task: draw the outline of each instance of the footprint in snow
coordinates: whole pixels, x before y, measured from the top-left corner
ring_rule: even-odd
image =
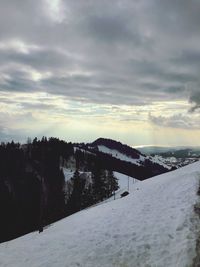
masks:
[[[174,239],[174,237],[170,234],[168,234],[168,235],[170,239]]]

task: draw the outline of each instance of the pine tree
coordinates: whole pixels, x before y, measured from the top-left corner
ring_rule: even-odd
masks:
[[[92,172],[93,189],[93,193],[94,201],[96,202],[101,201],[106,198],[106,173],[104,169],[103,170],[97,161]]]
[[[83,193],[82,191],[82,195],[81,208],[85,208],[91,206],[93,203],[94,205],[94,198],[92,189],[92,185],[91,184],[87,187],[89,188],[84,188]]]
[[[84,181],[80,178],[80,174],[78,170],[76,170],[72,179],[73,183],[73,190],[71,196],[69,200],[68,206],[70,210],[72,213],[80,210],[82,205],[82,197],[84,186]]]
[[[109,169],[107,176],[108,182],[109,196],[113,195],[114,193],[115,195],[115,191],[119,189],[118,181],[116,177],[114,176],[113,171],[110,171]]]

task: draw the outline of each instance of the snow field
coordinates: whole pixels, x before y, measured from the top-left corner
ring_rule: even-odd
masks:
[[[86,267],[142,267],[146,266],[157,267],[183,267],[190,266],[195,255],[195,248],[199,222],[199,218],[194,212],[193,206],[198,200],[196,193],[199,185],[200,173],[200,161],[188,166],[169,173],[163,174],[141,182],[136,183],[127,197],[119,199],[79,212],[52,225],[40,234],[35,232],[12,241],[0,244],[0,266],[5,267],[73,267],[77,266]]]
[[[144,162],[147,158],[148,159],[154,163],[156,163],[160,165],[169,170],[172,168],[165,163],[163,158],[157,155],[153,156],[148,156],[138,155],[141,156],[137,159],[135,159],[131,157],[126,156],[126,155],[121,153],[117,150],[110,149],[105,146],[101,145],[102,146],[98,146],[99,151],[112,155],[114,157],[123,161],[130,162],[138,166],[141,166]]]
[[[139,159],[135,159],[131,157],[129,157],[121,153],[117,150],[110,149],[105,146],[101,145],[102,146],[98,146],[99,151],[103,152],[104,153],[109,154],[116,158],[121,160],[124,161],[130,162],[136,165],[141,166],[141,165],[140,161],[143,160],[144,157],[141,154]]]

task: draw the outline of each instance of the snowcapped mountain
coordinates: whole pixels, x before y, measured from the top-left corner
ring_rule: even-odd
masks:
[[[120,142],[110,139],[100,138],[92,143],[85,145],[80,145],[78,148],[97,155],[105,165],[106,167],[110,166],[113,170],[130,176],[135,177],[140,180],[142,180],[171,170],[171,167],[169,166],[159,157],[148,156],[141,153],[140,151],[133,148]]]
[[[123,161],[131,162],[132,163],[136,165],[141,166],[145,165],[145,161],[150,161],[159,165],[160,165],[169,170],[171,169],[171,167],[167,165],[161,157],[155,156],[148,156],[144,154],[143,154],[138,150],[132,148],[128,146],[112,140],[110,143],[108,139],[100,139],[96,141],[95,140],[94,144],[99,144],[101,145],[97,145],[99,151],[112,155],[112,157],[115,157]],[[112,144],[113,142],[113,145],[109,145],[109,143]],[[116,145],[116,150],[115,148]]]
[[[86,267],[118,267],[123,266],[130,267],[151,266],[164,267],[169,266],[174,267],[199,266],[194,264],[196,256],[196,245],[198,244],[199,218],[195,211],[194,207],[199,201],[199,197],[197,193],[199,187],[200,169],[200,162],[198,162],[175,171],[166,173],[141,182],[134,183],[128,196],[81,211],[54,224],[47,228],[43,233],[39,234],[35,232],[11,241],[0,244],[0,266],[19,267],[25,267],[29,266],[34,267],[45,267],[50,266],[59,267],[68,266],[73,267],[77,266]]]

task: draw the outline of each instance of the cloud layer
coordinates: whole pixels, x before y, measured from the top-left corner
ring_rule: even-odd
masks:
[[[95,1],[77,1],[73,3],[69,1],[20,1],[20,6],[12,0],[6,0],[1,3],[0,18],[1,31],[0,46],[1,75],[0,90],[5,91],[43,91],[55,94],[60,94],[72,98],[81,97],[88,101],[94,102],[126,104],[142,104],[146,101],[187,98],[189,93],[190,100],[193,101],[194,92],[199,89],[199,67],[200,49],[198,45],[200,40],[199,27],[199,20],[200,3],[194,0],[190,1],[160,1],[156,0],[146,1]]]
[[[156,111],[156,102],[163,102],[167,109],[167,103],[173,101],[179,102],[176,110],[170,110],[171,121],[179,123],[168,123],[170,127],[187,127],[193,116],[181,114],[188,111],[198,112],[200,108],[200,78],[199,74],[200,62],[200,34],[199,30],[200,20],[200,2],[196,0],[163,1],[159,0],[128,0],[94,1],[30,0],[23,0],[19,2],[12,0],[2,0],[0,13],[0,95],[3,103],[4,93],[10,94],[10,101],[16,97],[12,107],[20,106],[22,111],[27,113],[46,109],[53,110],[52,102],[47,99],[45,103],[31,103],[31,98],[26,104],[17,99],[17,94],[48,94],[55,98],[62,97],[64,101],[81,101],[86,104],[98,105],[104,110],[103,105],[134,107],[136,111],[124,114],[119,120],[130,121],[137,117],[131,113],[137,113],[140,107],[147,107],[146,113],[141,111],[141,121],[145,119],[158,124],[157,116],[161,122],[164,114],[154,114],[164,109]],[[196,117],[190,127],[197,128],[198,121]],[[149,110],[151,104],[154,115],[148,116]],[[182,102],[188,103],[183,110]],[[59,113],[64,113],[61,106]],[[76,108],[77,115],[81,111]],[[188,122],[180,124],[180,121]]]

